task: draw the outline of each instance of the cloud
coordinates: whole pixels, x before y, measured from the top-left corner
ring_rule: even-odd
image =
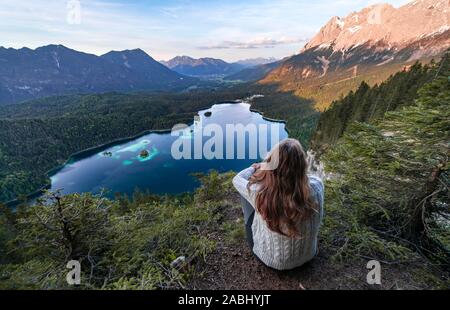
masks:
[[[352,11],[362,9],[370,0],[323,0],[319,1],[297,0],[240,0],[218,1],[190,0],[79,0],[81,4],[81,24],[67,24],[68,10],[67,6],[68,0],[34,0],[30,1],[0,0],[0,45],[18,48],[25,46],[32,48],[48,44],[62,44],[75,49],[96,54],[102,54],[111,50],[142,48],[156,59],[167,59],[183,53],[197,58],[204,57],[222,58],[228,61],[235,61],[241,58],[270,57],[282,58],[297,52],[305,42],[304,38],[311,37],[334,15],[344,16]],[[408,0],[382,0],[395,4],[403,3]]]
[[[246,42],[240,41],[224,41],[220,43],[215,45],[203,46],[197,47],[200,49],[210,50],[219,49],[247,49],[270,48],[275,48],[276,46],[285,45],[298,44],[307,42],[307,39],[299,38],[294,39],[292,38],[273,39],[269,38],[259,39],[251,40]]]

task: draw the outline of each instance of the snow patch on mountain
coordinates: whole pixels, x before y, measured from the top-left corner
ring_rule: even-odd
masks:
[[[345,21],[340,18],[338,18],[336,24],[337,22],[338,27],[342,29],[343,29],[345,25]]]
[[[330,48],[328,47],[331,47],[331,43],[327,42],[329,43],[324,43],[320,45],[315,49],[317,50]]]
[[[58,69],[60,69],[60,63],[57,52],[55,51],[53,51],[52,54],[52,56]]]
[[[126,55],[122,55],[122,57],[124,61],[124,66],[128,68],[129,69],[131,69],[132,68],[130,64],[129,63],[128,59]]]
[[[346,30],[352,33],[355,33],[359,31],[360,29],[361,31],[362,26],[357,25],[359,26],[354,26],[350,28],[349,28]]]
[[[320,56],[322,57],[317,57],[317,58],[320,62],[322,64],[322,68],[323,72],[321,76],[322,76],[322,77],[326,75],[328,71],[330,62],[325,56]]]
[[[395,59],[392,55],[391,57],[386,57],[388,58],[375,66],[381,66],[386,64],[394,60]]]

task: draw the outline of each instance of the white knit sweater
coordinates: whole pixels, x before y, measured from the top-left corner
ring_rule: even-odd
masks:
[[[255,206],[255,202],[257,191],[257,185],[252,185],[249,192],[247,188],[249,178],[256,170],[251,167],[242,171],[234,177],[233,182],[234,186],[239,192],[255,209],[255,214],[252,227],[254,245],[253,250],[254,254],[263,262],[268,266],[280,270],[288,270],[302,265],[312,259],[317,253],[318,246],[317,241],[319,228],[323,217],[323,211],[324,189],[323,182],[317,176],[309,176],[309,181],[312,195],[319,205],[319,212],[314,214],[310,219],[298,223],[299,238],[290,238],[282,235],[269,229],[265,221],[256,210]]]

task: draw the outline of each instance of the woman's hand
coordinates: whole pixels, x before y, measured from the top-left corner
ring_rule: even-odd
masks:
[[[251,167],[255,169],[255,170],[259,170],[261,166],[261,163],[256,163],[251,166]]]
[[[308,151],[307,154],[308,172],[306,172],[310,175],[313,175],[318,177],[323,180],[327,177],[326,176],[323,163],[316,161],[315,157],[315,153],[311,151]]]

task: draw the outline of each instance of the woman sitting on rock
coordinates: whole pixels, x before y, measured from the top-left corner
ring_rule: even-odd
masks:
[[[312,163],[308,163],[307,157],[300,143],[293,139],[286,139],[273,148],[264,162],[257,164],[240,172],[233,180],[233,184],[242,196],[244,217],[248,242],[252,251],[265,265],[278,270],[293,269],[311,260],[318,252],[317,242],[319,229],[323,215],[323,206],[324,188],[321,177],[308,175],[308,168]],[[324,170],[320,168],[317,174],[322,175]]]

